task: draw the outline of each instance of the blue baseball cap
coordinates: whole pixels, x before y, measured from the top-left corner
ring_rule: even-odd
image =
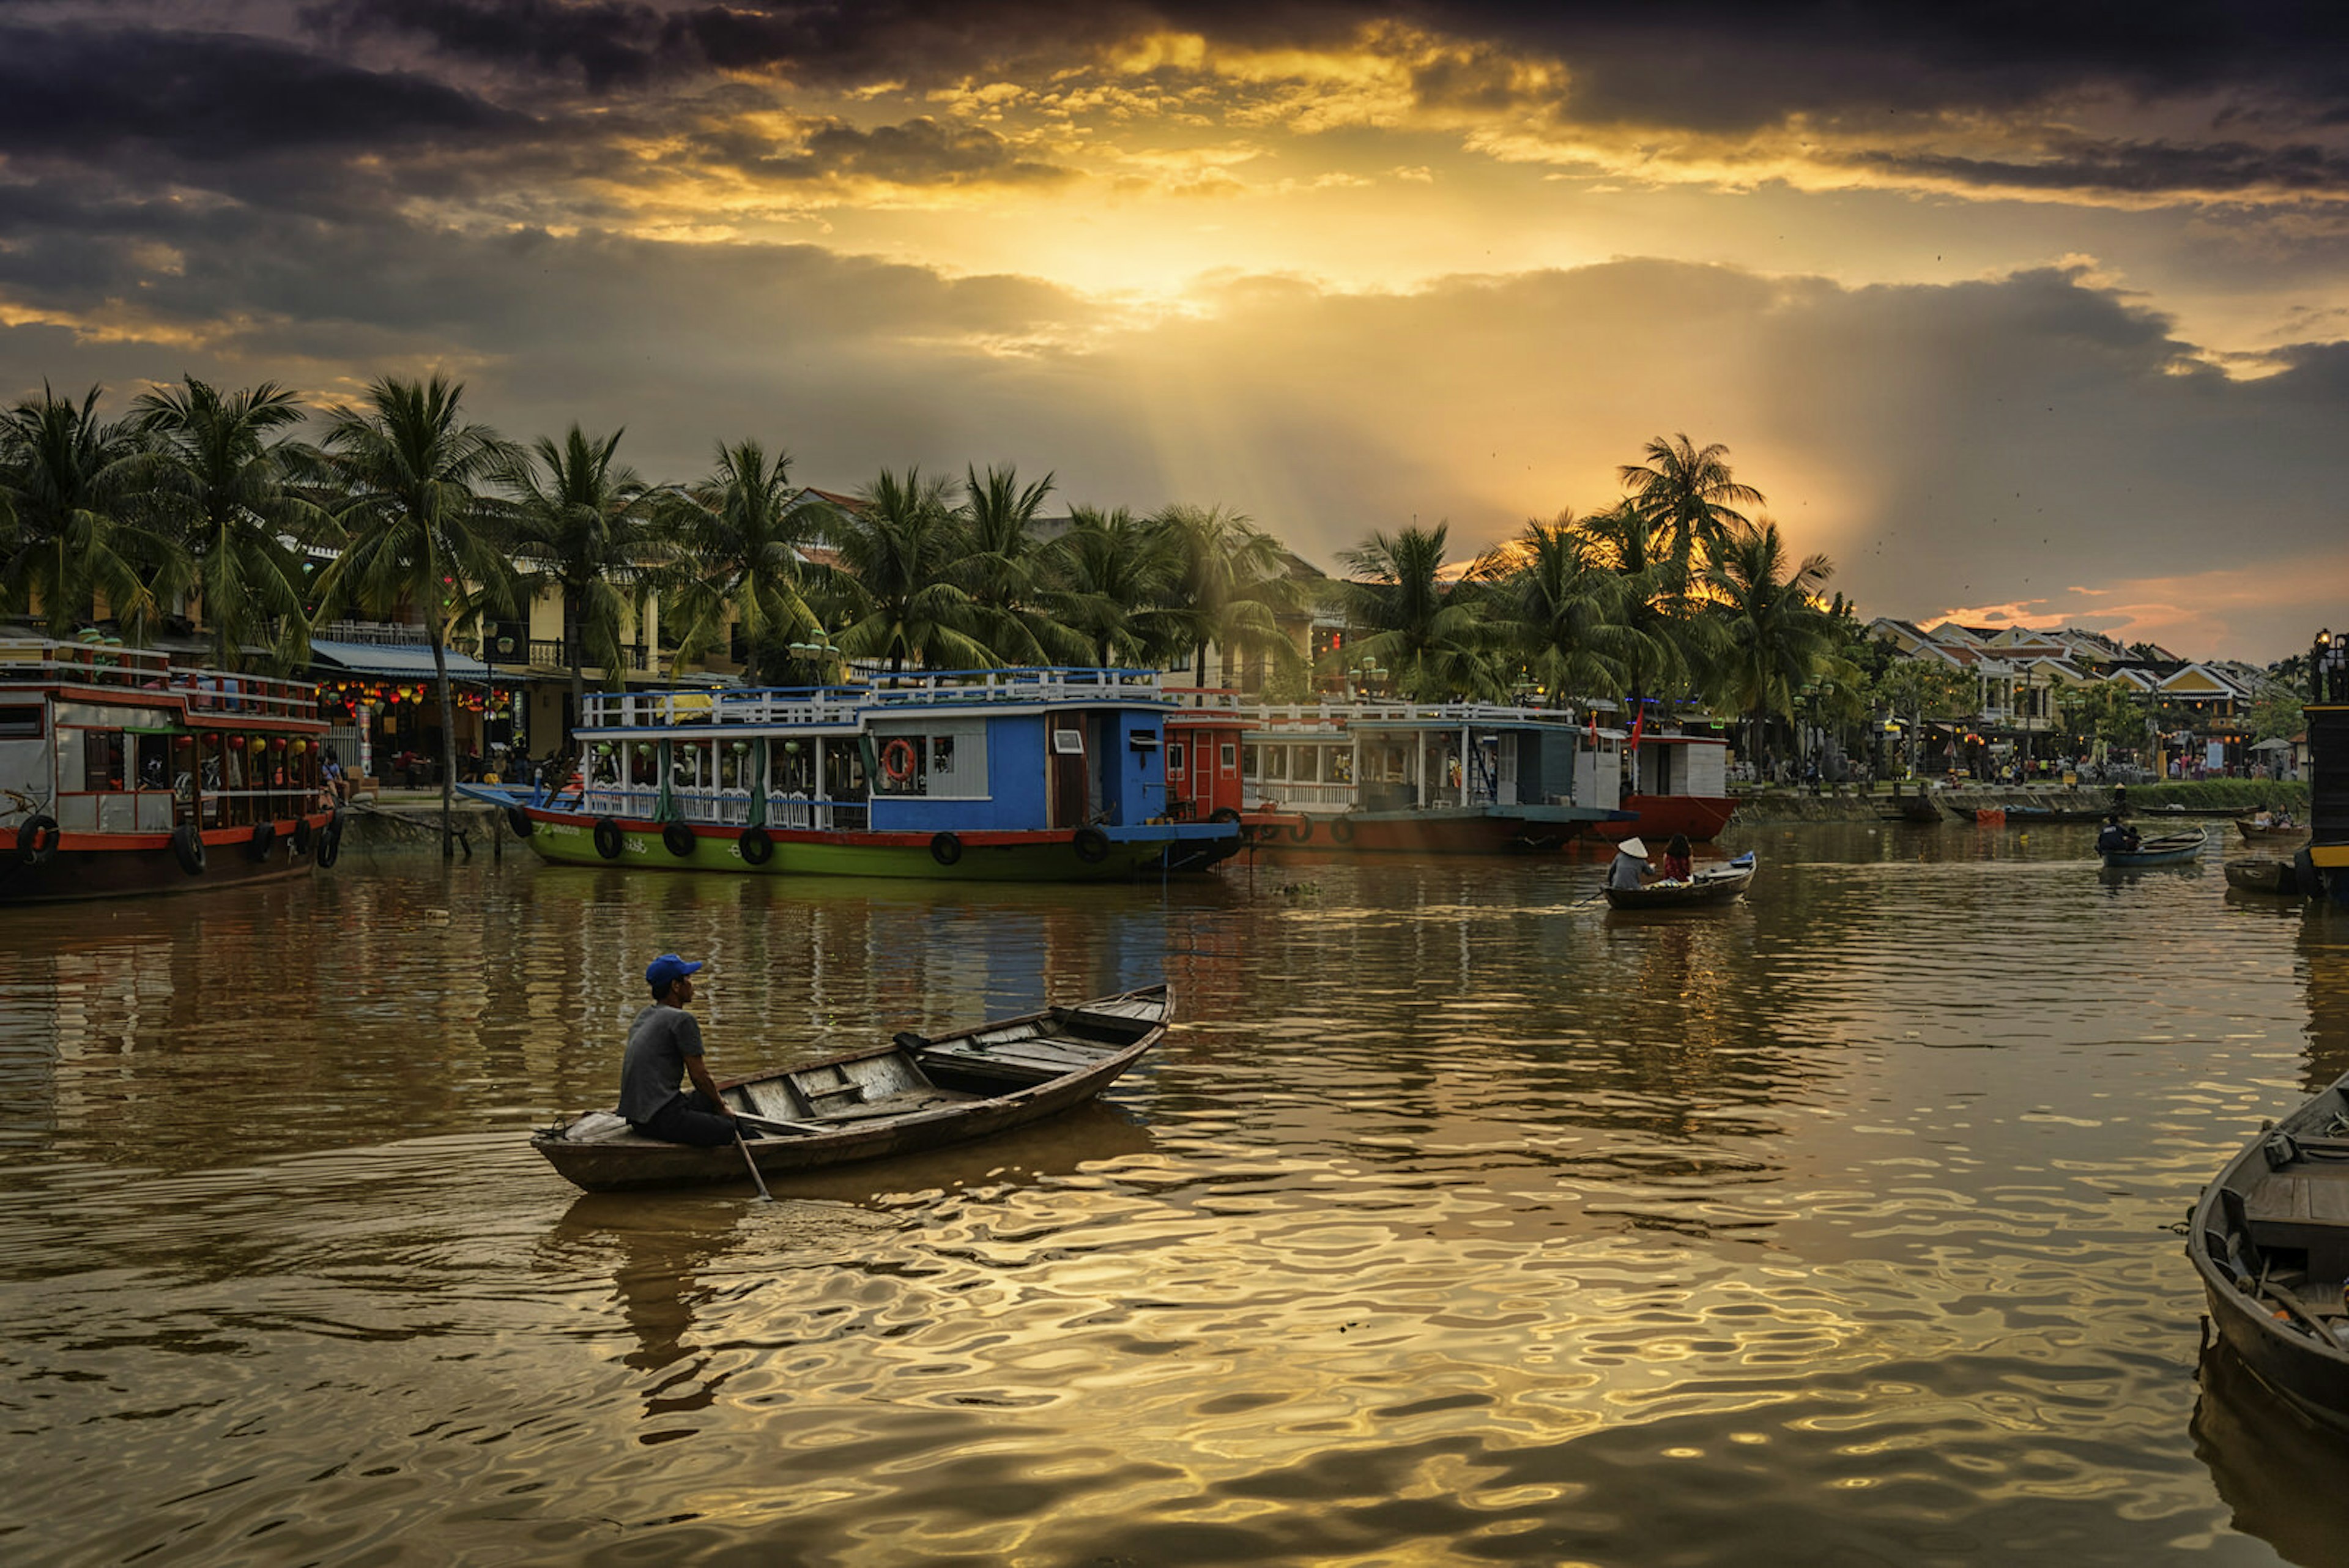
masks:
[[[661,955],[651,961],[646,971],[646,981],[656,996],[666,993],[677,980],[692,975],[704,966],[703,961],[688,961],[673,953]]]

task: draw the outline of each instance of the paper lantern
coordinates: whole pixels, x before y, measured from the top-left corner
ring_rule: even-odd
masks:
[[[654,755],[655,746],[649,742],[638,742],[636,748],[637,756],[644,758],[648,758]]]
[[[749,744],[746,741],[738,740],[731,742],[731,751],[737,757],[746,754],[749,749]]]

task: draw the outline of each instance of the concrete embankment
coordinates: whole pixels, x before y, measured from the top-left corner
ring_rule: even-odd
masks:
[[[346,808],[345,831],[347,844],[374,853],[439,853],[441,841],[440,806],[437,795],[425,799],[387,799],[357,802]],[[458,836],[457,852],[461,857],[501,854],[509,846],[520,847],[497,808],[471,801],[461,801],[451,811],[451,826]]]
[[[2309,790],[2304,783],[2243,780],[2213,781],[2133,786],[2127,792],[2133,815],[2151,815],[2171,803],[2194,810],[2235,810],[2246,815],[2261,806],[2306,812]],[[1737,826],[1768,826],[1811,822],[1872,822],[1898,809],[1889,793],[1813,795],[1803,790],[1773,788],[1741,795],[1733,822]],[[2106,811],[2114,804],[2111,787],[2067,789],[1967,788],[1953,792],[1932,791],[1935,799],[1972,808],[2032,806],[2069,811]]]

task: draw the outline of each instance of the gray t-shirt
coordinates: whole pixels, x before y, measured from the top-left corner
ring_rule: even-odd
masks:
[[[1648,862],[1628,855],[1619,853],[1611,866],[1607,886],[1615,888],[1638,888],[1643,885],[1642,878],[1648,868]]]
[[[642,1011],[633,1022],[624,1055],[618,1115],[633,1122],[646,1121],[679,1093],[686,1074],[685,1058],[702,1055],[703,1047],[698,1023],[688,1011],[657,1002]]]

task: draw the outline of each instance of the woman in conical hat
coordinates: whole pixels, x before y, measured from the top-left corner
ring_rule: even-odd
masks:
[[[1647,848],[1642,840],[1634,834],[1619,842],[1617,856],[1610,867],[1608,887],[1621,888],[1640,887],[1651,878]]]

